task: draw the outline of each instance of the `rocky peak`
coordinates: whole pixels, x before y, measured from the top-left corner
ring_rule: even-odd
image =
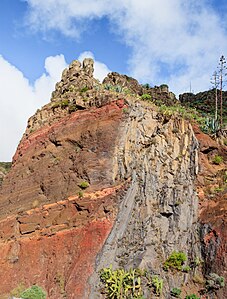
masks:
[[[74,60],[63,72],[60,82],[56,83],[55,89],[52,94],[50,103],[39,109],[37,111],[28,121],[27,129],[23,137],[24,140],[31,134],[45,126],[49,126],[63,118],[79,110],[89,109],[94,106],[98,108],[117,100],[127,100],[131,98],[143,99],[143,95],[150,97],[150,101],[156,104],[172,104],[176,102],[175,95],[168,90],[168,86],[164,85],[160,87],[148,88],[148,89],[143,86],[135,79],[126,75],[122,75],[115,72],[109,73],[102,83],[93,77],[94,67],[94,61],[90,58],[85,58],[82,64],[79,60]]]
[[[118,87],[120,91],[125,90],[131,91],[131,92],[135,94],[141,95],[143,94],[143,90],[141,85],[139,84],[137,80],[133,78],[126,75],[122,75],[116,72],[112,72],[107,75],[107,77],[103,80],[103,84],[105,84],[107,88],[113,86],[114,86]]]
[[[27,287],[34,284],[40,285],[47,293],[49,299],[62,299],[66,298],[89,299],[104,298],[100,284],[100,270],[110,266],[127,269],[139,267],[146,270],[150,277],[157,277],[163,283],[162,298],[170,298],[173,289],[182,288],[182,298],[189,294],[195,293],[205,287],[204,275],[215,271],[215,277],[224,276],[227,262],[224,258],[226,239],[226,222],[222,221],[226,215],[225,192],[226,147],[220,150],[219,146],[178,114],[170,113],[168,105],[160,108],[156,104],[169,104],[176,99],[165,84],[159,87],[141,86],[135,79],[116,73],[110,73],[102,84],[93,78],[93,61],[86,58],[82,64],[78,61],[73,61],[63,73],[61,81],[57,84],[50,103],[46,105],[29,120],[27,129],[16,152],[13,166],[0,187],[0,298],[9,298],[9,293],[23,283]],[[187,261],[176,268],[164,269],[163,266],[175,251],[187,256]],[[144,283],[141,279],[145,298],[157,298],[157,293],[151,281]],[[205,198],[201,211],[195,186],[197,176],[198,181],[199,199]],[[218,297],[212,295],[207,298],[227,298],[225,291],[220,290]],[[219,156],[218,166],[212,161]],[[198,217],[198,208],[200,213],[201,221]],[[220,203],[220,195],[224,199]]]
[[[91,89],[96,85],[99,85],[98,80],[94,79],[93,75],[94,71],[94,63],[93,59],[89,58],[85,58],[82,65],[80,61],[76,60],[75,60],[63,71],[61,81],[56,84],[55,90],[52,94],[51,102],[56,102],[63,97],[67,99],[71,95],[76,92],[79,92]]]

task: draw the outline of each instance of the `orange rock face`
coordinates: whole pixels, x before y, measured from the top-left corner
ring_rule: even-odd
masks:
[[[67,200],[37,208],[23,213],[23,215],[16,215],[1,221],[0,226],[1,235],[0,250],[1,254],[0,259],[1,268],[0,275],[1,286],[0,291],[1,295],[7,294],[22,283],[26,286],[37,284],[43,287],[47,292],[49,298],[85,298],[89,288],[87,284],[88,279],[93,270],[95,259],[111,229],[114,221],[113,200],[116,196],[116,188],[110,188],[100,192],[84,195],[84,198],[72,197]]]
[[[197,138],[200,144],[200,172],[198,178],[198,193],[200,200],[200,206],[199,217],[202,227],[202,236],[203,240],[202,244],[202,248],[206,265],[205,270],[205,274],[216,273],[221,276],[225,277],[225,282],[227,279],[227,258],[226,254],[227,250],[226,246],[227,242],[227,206],[226,202],[227,198],[226,190],[226,166],[225,162],[227,158],[226,147],[221,146],[219,145],[207,135],[202,133],[198,128],[194,128]],[[223,158],[223,162],[216,166],[213,162],[213,158],[215,155],[219,155]],[[219,291],[218,298],[227,298],[227,288],[225,287]]]
[[[103,245],[112,227],[116,214],[116,202],[118,189],[122,187],[112,180],[112,160],[116,137],[118,133],[118,127],[121,121],[125,105],[123,100],[118,100],[102,107],[73,113],[64,117],[50,125],[46,125],[22,140],[14,157],[14,164],[12,170],[3,184],[0,197],[0,282],[0,298],[6,296],[21,283],[27,287],[36,284],[44,288],[51,299],[70,298],[87,298],[89,290],[88,279],[93,270],[96,257]],[[89,182],[89,187],[84,190],[80,187],[81,182]]]
[[[1,285],[1,295],[8,293],[18,286],[21,282],[28,286],[35,284],[42,286],[48,292],[48,298],[73,298],[86,298],[85,291],[88,290],[87,280],[92,272],[96,256],[103,244],[112,226],[112,221],[106,219],[101,220],[95,220],[82,227],[62,231],[50,236],[40,236],[23,238],[17,241],[11,241],[5,244],[0,244],[1,255],[0,259],[1,267],[0,275]]]
[[[94,108],[89,110],[76,112],[56,122],[50,126],[46,126],[35,132],[21,142],[14,157],[14,164],[13,169],[4,183],[0,196],[0,217],[9,215],[18,211],[26,210],[49,202],[55,202],[76,194],[80,191],[79,184],[84,181],[88,181],[90,185],[89,191],[96,191],[111,186],[113,182],[112,170],[113,153],[119,126],[121,121],[124,102],[118,101],[100,108]]]

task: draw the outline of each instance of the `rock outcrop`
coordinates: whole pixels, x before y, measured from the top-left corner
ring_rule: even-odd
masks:
[[[130,177],[126,194],[120,204],[119,211],[115,224],[97,260],[97,272],[111,263],[115,267],[134,268],[139,267],[147,269],[152,273],[164,278],[164,292],[166,299],[172,288],[181,286],[186,278],[183,273],[176,274],[166,273],[162,268],[163,263],[173,251],[182,251],[186,253],[190,262],[199,255],[198,238],[194,232],[197,228],[196,222],[197,218],[197,197],[193,182],[198,169],[198,159],[197,155],[198,145],[190,124],[180,119],[172,119],[166,120],[150,107],[145,107],[140,103],[135,103],[129,108],[130,112],[125,120],[118,143],[115,156],[116,163],[114,168],[116,175],[120,180]],[[89,298],[99,298],[98,283],[98,276],[96,272],[91,279],[91,285],[94,286]],[[148,289],[144,297],[149,298],[150,294]]]
[[[130,267],[146,269],[152,275],[157,275],[164,280],[163,293],[164,298],[170,298],[171,288],[182,288],[182,294],[196,292],[202,287],[195,279],[195,275],[203,278],[212,271],[222,275],[218,269],[219,258],[224,249],[223,238],[216,238],[220,231],[224,234],[225,225],[215,230],[218,224],[206,219],[204,207],[200,212],[202,227],[198,220],[198,191],[201,202],[204,185],[202,171],[208,172],[208,163],[198,164],[210,151],[218,150],[219,146],[210,140],[202,144],[201,132],[181,117],[163,115],[153,103],[140,100],[140,94],[152,94],[152,89],[145,89],[134,79],[114,73],[109,74],[102,84],[93,78],[93,61],[87,58],[82,65],[76,60],[63,72],[62,79],[57,85],[50,102],[29,119],[27,128],[14,156],[12,168],[3,182],[0,192],[0,298],[6,298],[12,290],[23,283],[26,287],[37,284],[44,288],[50,299],[87,299],[104,298],[100,288],[99,270],[112,264],[114,268],[123,267],[128,270]],[[187,265],[193,268],[189,273],[180,271],[163,271],[163,264],[173,251],[183,251],[187,257]],[[175,101],[173,96],[165,87],[153,89],[154,94],[163,95],[167,102]],[[203,259],[209,267],[206,274],[202,264],[193,269],[194,261]],[[155,295],[155,291],[150,285],[144,289],[145,299]],[[214,254],[210,260],[206,252]],[[202,157],[198,147],[203,148]],[[211,264],[213,260],[217,261],[216,266]],[[197,191],[195,181],[198,174]],[[215,237],[215,250],[212,241]]]
[[[208,113],[211,116],[215,114],[215,89],[211,90],[197,93],[198,94],[189,93],[185,93],[180,95],[179,98],[180,101],[183,106],[195,108],[200,111],[204,113]],[[223,108],[222,106],[223,112],[223,117],[225,124],[227,121],[227,91],[222,91],[223,103]],[[218,100],[218,111],[220,111],[220,90],[217,90]]]

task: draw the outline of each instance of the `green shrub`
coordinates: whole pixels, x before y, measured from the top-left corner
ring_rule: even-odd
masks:
[[[204,133],[209,134],[209,133],[212,134],[216,133],[220,128],[220,122],[217,120],[216,120],[212,117],[207,116],[205,119],[205,120],[202,126],[201,125],[201,129]]]
[[[67,100],[63,100],[61,101],[60,101],[53,103],[51,108],[54,109],[59,107],[63,108],[68,107],[69,103],[69,101]]]
[[[12,165],[12,163],[10,162],[0,162],[0,170],[4,172],[5,173],[9,171]]]
[[[42,289],[41,287],[35,285],[31,287],[23,292],[22,293],[20,296],[21,298],[26,299],[46,299],[46,294]]]
[[[139,269],[131,269],[127,271],[123,269],[119,269],[113,270],[112,265],[108,268],[103,268],[100,272],[100,279],[104,286],[104,291],[107,299],[124,299],[128,298],[141,299],[143,298],[143,294],[141,284],[141,277],[145,274]]]
[[[87,86],[83,86],[85,87],[81,88],[80,92],[83,93],[87,91],[88,91],[88,87]]]
[[[223,288],[225,285],[224,277],[217,275],[219,274],[214,273],[210,273],[207,280],[206,281],[206,289],[209,290],[216,290],[220,288]]]
[[[82,191],[79,191],[78,193],[78,197],[81,198],[83,198],[84,195]]]
[[[181,293],[181,289],[177,288],[173,288],[171,291],[171,295],[174,297],[179,298],[179,297]]]
[[[68,100],[65,100],[61,101],[61,108],[64,108],[68,106],[69,105],[69,101]]]
[[[141,86],[145,89],[150,89],[151,88],[149,84],[150,83],[147,83]]]
[[[111,90],[113,88],[111,84],[104,84],[104,89],[109,90]]]
[[[181,271],[183,263],[187,260],[186,254],[183,252],[178,252],[174,251],[168,258],[165,262],[163,267],[165,271],[168,271],[170,269],[175,269]]]
[[[85,181],[81,182],[78,186],[82,189],[85,189],[89,187],[89,183]]]
[[[192,295],[188,295],[184,298],[187,299],[201,299],[194,294],[190,294]]]
[[[132,93],[133,92],[129,89],[125,87],[124,87],[122,91],[123,93],[127,95],[131,95]]]
[[[54,102],[51,107],[53,109],[60,107],[60,102]]]
[[[213,160],[213,163],[217,165],[221,164],[223,161],[223,157],[218,155],[216,155]]]
[[[162,293],[163,285],[163,280],[161,279],[156,275],[155,275],[153,276],[152,277],[152,285],[154,288],[155,294],[160,295]]]
[[[77,106],[74,104],[70,104],[69,107],[69,113],[72,113],[76,111],[77,110]]]
[[[119,93],[122,92],[122,86],[117,85],[117,86],[114,87],[114,90]]]
[[[151,100],[151,95],[147,94],[143,94],[141,97],[142,100]]]
[[[214,192],[219,193],[224,191],[226,189],[223,187],[216,187],[215,189],[214,187]]]
[[[169,88],[167,84],[162,84],[161,83],[160,88]]]
[[[192,117],[191,113],[188,112],[185,107],[183,107],[179,105],[167,106],[163,104],[159,107],[159,109],[160,113],[167,116],[178,115],[179,115],[184,118],[189,119],[193,118]]]

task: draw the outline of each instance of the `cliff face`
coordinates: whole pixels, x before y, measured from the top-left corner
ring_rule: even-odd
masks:
[[[133,103],[129,109],[129,113],[123,123],[115,153],[115,164],[113,169],[118,179],[123,180],[129,177],[130,181],[126,192],[119,205],[119,211],[113,228],[96,262],[97,264],[96,272],[89,281],[93,287],[90,298],[98,298],[98,278],[97,271],[111,263],[115,267],[133,268],[140,267],[146,269],[158,275],[164,279],[164,292],[166,299],[172,288],[181,286],[186,278],[188,281],[188,276],[181,273],[167,273],[162,269],[163,263],[173,251],[182,251],[186,253],[190,261],[200,254],[198,244],[198,236],[194,233],[197,228],[197,198],[193,182],[198,169],[197,142],[190,124],[179,119],[165,119],[150,107],[145,107],[140,103]],[[150,297],[150,290],[147,290],[146,299]]]
[[[198,220],[198,190],[202,201],[204,182],[200,180],[196,191],[195,180],[199,170],[199,139],[200,130],[193,129],[190,123],[177,116],[170,117],[161,114],[155,105],[140,100],[139,95],[145,92],[136,80],[114,73],[109,75],[102,85],[93,78],[93,61],[86,59],[82,66],[77,62],[73,62],[68,69],[63,72],[62,80],[57,84],[50,103],[37,112],[28,122],[28,126],[14,157],[13,166],[0,188],[0,259],[1,263],[0,278],[1,283],[0,296],[4,297],[20,284],[27,286],[38,284],[46,290],[49,299],[74,298],[104,298],[100,290],[99,270],[112,264],[114,268],[123,267],[127,269],[140,267],[164,279],[163,298],[169,298],[171,288],[182,288],[183,294],[196,292],[202,287],[192,278],[196,275],[203,276],[201,265],[189,273],[178,271],[163,271],[163,264],[174,250],[184,252],[188,259],[187,264],[192,265],[195,261],[205,259],[207,264],[211,265],[207,274],[213,271],[221,275],[218,267],[210,264],[215,260],[217,266],[223,251],[225,224],[221,223],[218,231],[218,224],[206,219],[208,205],[201,210],[202,228]],[[149,298],[154,290],[149,286],[144,289],[145,298]],[[166,90],[162,92],[166,100],[173,101],[173,95]],[[207,253],[213,250],[213,261],[209,260]],[[203,171],[208,170],[209,161],[204,166]],[[204,159],[208,156],[205,150]],[[212,243],[213,235],[216,243]],[[218,235],[218,242],[214,230]]]
[[[209,276],[209,273],[217,273],[227,279],[227,259],[226,255],[227,249],[226,245],[227,243],[227,207],[226,203],[227,197],[227,176],[226,167],[227,155],[226,146],[220,146],[217,141],[213,140],[207,135],[202,133],[197,126],[194,126],[194,131],[200,146],[199,160],[200,164],[200,170],[198,175],[196,184],[199,197],[199,215],[200,229],[201,249],[202,257],[204,261],[204,266],[203,270],[205,277]],[[227,288],[225,287],[219,291],[217,297],[220,298],[227,298]],[[215,162],[215,157],[222,157],[223,161],[220,163]]]

